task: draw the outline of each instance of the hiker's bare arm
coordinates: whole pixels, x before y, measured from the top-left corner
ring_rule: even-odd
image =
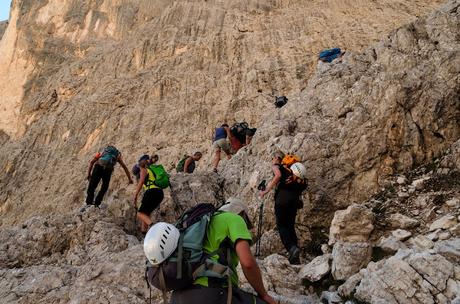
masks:
[[[184,172],[186,173],[188,172],[188,168],[190,165],[192,161],[192,158],[190,157],[188,157],[185,162],[184,165]]]
[[[120,156],[117,161],[118,161],[124,170],[128,178],[129,182],[130,185],[131,183],[132,185],[133,181],[131,177],[130,173],[127,167]]]
[[[266,302],[270,304],[274,304],[276,303],[268,294],[264,286],[262,278],[259,267],[257,263],[250,250],[249,242],[245,240],[238,240],[235,246],[236,252],[239,258],[243,272],[246,278],[250,284],[258,294],[258,296]]]
[[[266,189],[266,190],[260,192],[260,196],[263,196],[272,190],[279,182],[281,178],[281,172],[278,166],[274,165],[273,164],[272,168],[274,175],[274,176],[267,186]]]
[[[147,177],[147,172],[145,168],[141,168],[140,171],[140,177],[134,194],[133,201],[134,206],[137,207],[137,201],[138,195],[142,188],[146,177]]]
[[[89,180],[91,177],[92,170],[94,165],[98,159],[99,158],[95,157],[90,161],[89,169],[88,170],[87,179]]]

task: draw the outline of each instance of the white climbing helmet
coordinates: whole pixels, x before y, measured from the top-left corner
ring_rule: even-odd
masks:
[[[179,230],[173,225],[168,223],[163,222],[159,222],[152,226],[147,233],[144,242],[144,252],[148,260],[154,265],[158,265],[164,261],[176,250],[180,234]]]
[[[292,164],[290,168],[294,175],[302,179],[305,179],[306,177],[307,172],[306,168],[302,163],[298,162],[295,162],[297,163]]]

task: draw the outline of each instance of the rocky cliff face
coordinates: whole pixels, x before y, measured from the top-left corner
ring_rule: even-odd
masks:
[[[236,193],[248,202],[252,218],[257,219],[256,186],[261,179],[270,178],[269,153],[279,148],[301,155],[307,165],[310,187],[298,219],[298,230],[303,250],[301,259],[309,265],[291,267],[283,256],[270,254],[283,252],[275,229],[271,198],[266,200],[261,267],[269,291],[284,303],[302,303],[356,301],[375,303],[449,303],[460,297],[458,204],[460,108],[459,91],[460,54],[459,37],[460,1],[452,0],[427,16],[395,29],[436,6],[438,2],[366,1],[332,1],[328,7],[318,1],[242,1],[223,3],[219,1],[92,1],[78,2],[14,0],[10,23],[0,43],[1,130],[0,135],[0,225],[0,295],[7,303],[51,302],[56,303],[145,302],[148,291],[142,281],[143,254],[135,231],[134,211],[129,203],[133,189],[125,186],[121,171],[117,167],[102,210],[77,211],[84,200],[86,163],[97,149],[110,142],[117,144],[130,164],[143,152],[156,152],[169,169],[182,153],[200,149],[206,153],[195,175],[172,174],[172,188],[154,219],[172,221],[184,209],[202,200],[216,204]],[[207,172],[211,154],[209,144],[210,130],[219,122],[245,119],[259,128],[252,144],[239,151],[230,161],[223,161],[219,174]],[[348,49],[343,58],[330,64],[316,64],[316,53],[320,48],[339,45]],[[273,109],[268,95],[282,93],[291,99],[282,110]]]
[[[302,120],[297,131],[317,138],[321,144],[325,135],[313,135],[317,130],[308,130],[302,125],[316,126],[311,110],[305,107],[309,98],[306,93],[322,95],[329,79],[339,78],[339,74],[317,75],[315,81],[323,87],[311,93],[312,85],[303,91],[315,68],[317,51],[325,47],[340,46],[350,51],[360,51],[398,26],[428,12],[440,3],[435,1],[386,1],[377,3],[365,1],[332,1],[325,7],[323,2],[291,1],[287,2],[243,1],[228,3],[217,1],[118,1],[114,2],[94,1],[76,2],[19,0],[13,2],[10,24],[2,39],[0,47],[0,84],[2,92],[1,125],[1,185],[3,190],[0,197],[3,224],[21,221],[38,212],[44,214],[65,206],[81,204],[85,187],[84,174],[88,159],[101,146],[113,141],[123,151],[128,162],[133,162],[141,152],[156,150],[163,162],[169,166],[184,153],[199,149],[208,152],[199,167],[205,170],[210,159],[209,138],[211,129],[221,121],[246,120],[258,126],[267,121],[267,127],[261,127],[257,148],[260,155],[266,148],[264,141],[272,136],[269,126],[278,124],[275,113],[270,108],[271,94],[287,94],[301,111],[279,121]],[[370,174],[358,164],[356,169],[347,164],[345,172],[333,162],[323,166],[318,162],[311,163],[314,180],[327,179],[332,175],[342,184],[333,186],[342,192],[348,184],[341,176],[352,176],[376,178],[375,167]],[[301,151],[306,160],[311,161],[319,154],[336,153],[335,145],[327,144],[318,149]],[[113,189],[121,188],[121,175],[117,173],[112,182]],[[362,70],[373,62],[352,65]],[[345,86],[351,86],[355,78],[351,77]],[[343,89],[342,99],[351,93]],[[332,185],[321,185],[317,188],[332,188]],[[377,75],[375,71],[368,74],[371,78]],[[361,92],[367,89],[361,82]]]
[[[0,41],[8,25],[8,21],[1,21],[0,24]]]

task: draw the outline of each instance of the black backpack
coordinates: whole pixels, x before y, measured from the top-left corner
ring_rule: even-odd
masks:
[[[280,108],[283,107],[286,103],[287,105],[288,99],[286,96],[283,96],[277,97],[275,95],[275,100],[274,105],[278,108]]]

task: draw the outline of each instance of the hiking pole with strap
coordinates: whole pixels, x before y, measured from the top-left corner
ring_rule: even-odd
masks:
[[[260,256],[260,247],[262,231],[263,217],[263,212],[264,202],[262,198],[261,200],[259,210],[258,230],[256,246],[256,250],[255,255],[256,257]],[[257,189],[260,191],[264,191],[266,188],[266,182],[265,180],[261,180],[263,181],[258,185]]]

